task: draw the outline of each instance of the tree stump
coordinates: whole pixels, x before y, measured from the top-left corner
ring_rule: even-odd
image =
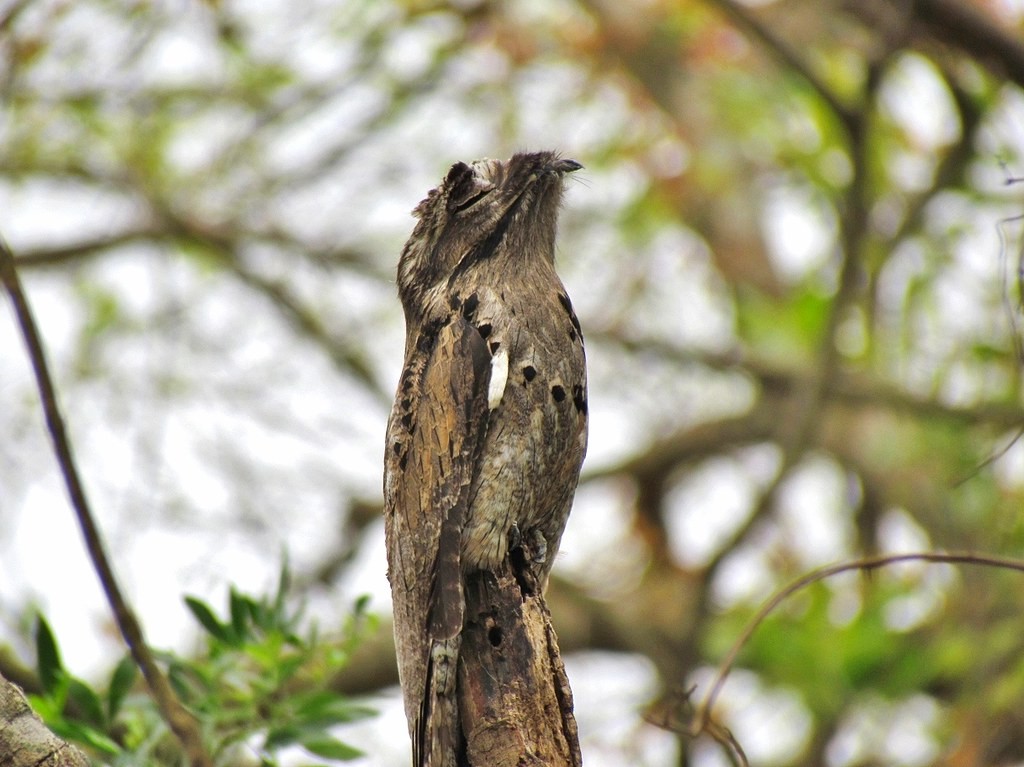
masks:
[[[578,767],[582,764],[571,692],[543,594],[523,588],[507,565],[496,573],[480,572],[467,577],[465,622],[459,665],[459,703],[461,724],[466,740],[465,763],[472,767]]]

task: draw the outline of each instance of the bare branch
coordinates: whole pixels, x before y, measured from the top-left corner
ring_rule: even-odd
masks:
[[[142,672],[165,720],[181,742],[193,767],[212,767],[212,761],[205,751],[197,724],[174,695],[167,679],[159,669],[145,640],[142,628],[118,583],[89,504],[73,453],[46,360],[41,337],[15,266],[15,259],[4,241],[0,237],[0,276],[11,299],[31,361],[54,450],[91,559],[120,631],[136,663]]]
[[[247,267],[241,255],[238,243],[231,237],[178,215],[164,207],[160,212],[175,236],[198,244],[210,250],[213,255],[245,284],[267,297],[303,335],[314,341],[329,354],[336,367],[351,374],[383,403],[388,401],[389,395],[384,392],[364,357],[350,345],[341,343],[329,334],[318,316],[300,303],[285,284],[265,277]]]
[[[155,228],[144,227],[135,229],[130,229],[103,237],[88,239],[63,246],[46,247],[25,251],[16,257],[17,268],[49,267],[63,265],[69,262],[83,262],[101,255],[108,251],[127,245],[152,241],[166,234]]]
[[[724,373],[733,373],[751,378],[761,388],[762,400],[747,413],[689,426],[653,444],[640,454],[617,464],[585,472],[582,480],[586,481],[624,474],[644,477],[672,471],[680,466],[694,463],[723,450],[775,439],[780,421],[779,412],[785,401],[807,387],[815,372],[806,367],[783,367],[737,351],[711,352],[684,349],[656,339],[627,339],[612,333],[591,332],[588,337],[592,342],[597,339],[614,344],[628,351],[655,352],[662,357],[681,365],[697,366]],[[1024,421],[1024,408],[1012,403],[988,401],[969,406],[954,406],[933,398],[920,397],[895,384],[839,369],[824,394],[827,405],[888,411],[921,419],[933,419],[966,426],[1016,430]]]

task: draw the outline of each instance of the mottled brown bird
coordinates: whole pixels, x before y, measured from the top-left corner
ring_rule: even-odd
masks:
[[[444,180],[415,209],[417,224],[399,259],[398,288],[406,319],[405,364],[388,426],[384,480],[388,573],[393,595],[397,654],[416,767],[453,767],[465,742],[458,721],[457,670],[464,615],[464,577],[477,571],[512,566],[524,590],[543,589],[570,511],[587,442],[587,395],[584,349],[580,325],[554,266],[556,226],[565,175],[582,167],[577,162],[542,152],[453,165]]]

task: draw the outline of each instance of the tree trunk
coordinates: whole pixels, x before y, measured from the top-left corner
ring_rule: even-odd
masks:
[[[459,702],[461,723],[467,744],[467,763],[472,767],[578,767],[582,764],[571,693],[546,604],[541,594],[522,587],[512,574],[507,563],[498,573],[482,572],[469,576],[466,588],[466,617],[459,664]]]

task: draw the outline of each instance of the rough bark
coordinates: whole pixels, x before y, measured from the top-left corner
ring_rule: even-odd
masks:
[[[582,763],[571,693],[546,604],[540,593],[525,593],[507,567],[495,574],[482,572],[470,578],[466,593],[466,617],[459,667],[459,708],[467,741],[467,764],[494,767],[525,767],[529,766],[576,767]]]
[[[89,761],[81,751],[65,742],[49,730],[32,710],[20,688],[0,676],[0,763],[6,767],[89,767]]]

